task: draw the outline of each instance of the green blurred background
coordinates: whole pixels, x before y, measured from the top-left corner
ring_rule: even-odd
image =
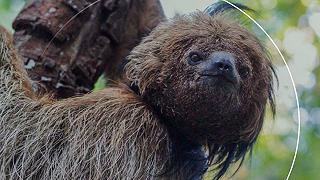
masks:
[[[297,87],[300,102],[301,122],[301,134],[298,155],[290,179],[299,180],[316,180],[320,179],[320,68],[319,60],[320,40],[320,0],[234,0],[230,2],[240,2],[255,10],[258,13],[252,15],[272,37],[284,55],[288,63]],[[275,121],[268,115],[261,135],[255,147],[251,158],[247,158],[244,164],[236,175],[232,177],[226,175],[225,179],[246,179],[271,180],[286,179],[288,173],[291,165],[295,150],[298,130],[297,105],[296,107],[295,96],[289,74],[280,56],[272,44],[257,26],[253,24],[247,23],[247,25],[264,43],[272,55],[279,78],[279,87],[276,93],[278,107]],[[161,0],[165,12],[168,17],[172,17],[177,13],[185,14],[197,10],[202,10],[214,1],[210,0]],[[0,24],[12,30],[11,25],[14,18],[24,4],[24,0],[0,0]],[[100,81],[96,84],[96,89],[100,89],[104,87],[104,79],[100,77]]]

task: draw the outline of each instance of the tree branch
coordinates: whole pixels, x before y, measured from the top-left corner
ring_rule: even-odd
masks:
[[[105,71],[108,78],[115,79],[120,77],[125,57],[131,50],[135,46],[140,42],[141,38],[150,32],[159,22],[165,18],[160,4],[158,0],[103,0],[81,13],[82,10],[90,5],[94,0],[34,0],[25,5],[13,24],[15,30],[14,41],[20,55],[21,55],[29,75],[34,82],[34,87],[39,93],[48,92],[52,93],[58,98],[64,98],[88,92],[92,90],[93,86],[100,75]],[[64,24],[80,12],[80,14],[67,25]],[[57,36],[46,50],[46,46],[55,35]],[[59,32],[62,27],[64,28]]]

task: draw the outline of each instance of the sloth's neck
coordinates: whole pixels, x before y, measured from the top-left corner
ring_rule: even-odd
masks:
[[[167,127],[170,139],[172,143],[171,149],[171,162],[173,162],[172,166],[179,172],[180,170],[180,176],[184,177],[184,179],[196,180],[200,180],[201,179],[208,168],[208,159],[202,145],[196,144],[195,144],[191,142],[174,128],[170,127]]]
[[[162,147],[166,150],[166,154],[160,155],[169,157],[168,161],[165,165],[165,168],[161,174],[164,177],[168,176],[168,178],[180,179],[197,180],[201,179],[208,168],[208,161],[206,153],[205,153],[202,145],[190,142],[187,138],[169,123],[166,122],[172,122],[169,120],[164,118],[160,113],[159,108],[147,106],[145,106],[146,110],[154,117],[157,122],[157,124],[161,129],[161,131],[165,131],[168,144]]]

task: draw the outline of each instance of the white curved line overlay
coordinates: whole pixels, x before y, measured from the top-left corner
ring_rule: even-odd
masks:
[[[300,139],[300,132],[301,126],[300,111],[299,100],[295,84],[292,74],[288,65],[283,55],[278,47],[271,37],[260,24],[249,15],[241,9],[227,0],[222,0],[235,8],[245,15],[251,20],[259,27],[272,43],[277,50],[281,57],[286,67],[290,77],[293,87],[295,95],[296,102],[298,113],[298,131],[296,143],[295,151],[293,159],[291,165],[290,169],[286,178],[286,180],[289,180],[291,174],[295,163],[298,151]]]

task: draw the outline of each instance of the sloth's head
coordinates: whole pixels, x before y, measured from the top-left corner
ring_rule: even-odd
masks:
[[[226,161],[236,161],[244,157],[245,153],[252,147],[262,127],[266,105],[269,100],[274,112],[273,87],[273,68],[265,50],[257,38],[246,29],[237,23],[229,20],[221,12],[211,16],[206,13],[199,12],[186,16],[178,16],[171,20],[160,25],[134,49],[129,58],[129,62],[126,67],[127,76],[131,83],[136,86],[143,99],[164,119],[164,123],[179,133],[191,142],[208,146],[213,159],[220,154],[214,163],[222,163]]]

